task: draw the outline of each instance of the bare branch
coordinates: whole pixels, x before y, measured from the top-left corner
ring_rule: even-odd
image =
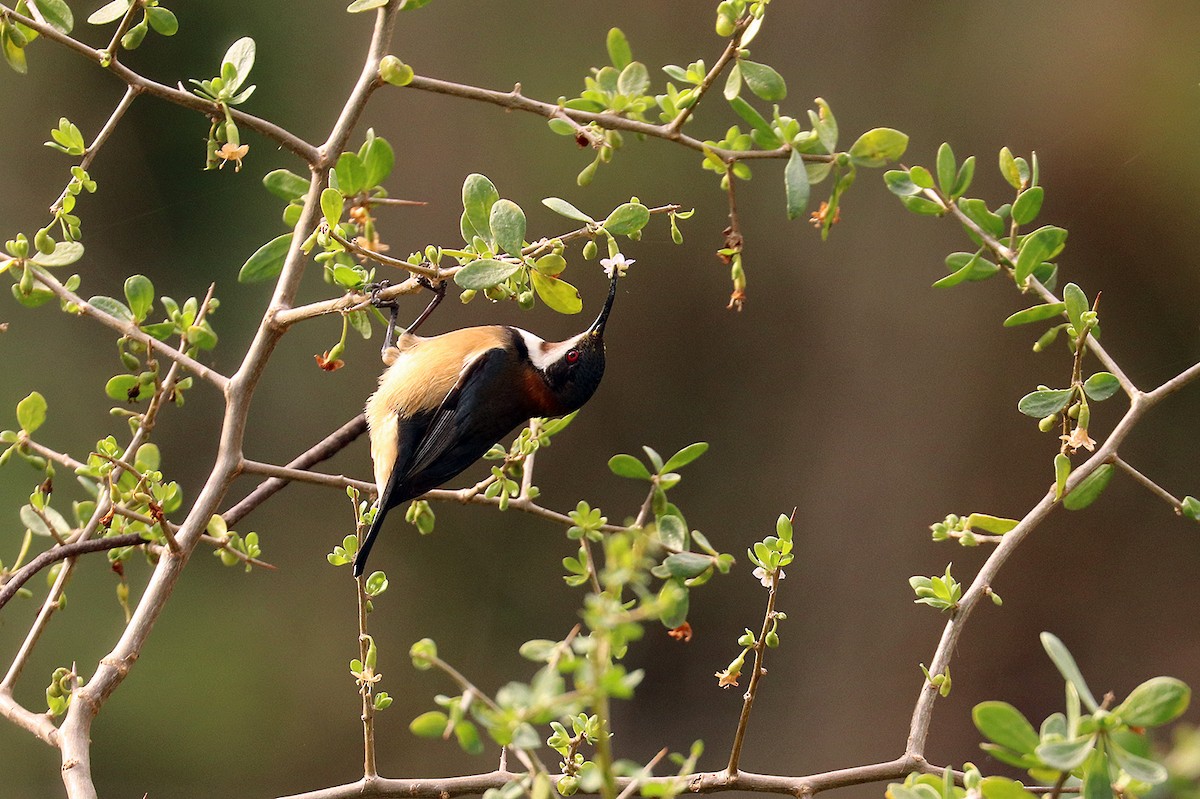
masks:
[[[807,797],[822,791],[853,785],[899,779],[914,771],[941,774],[944,769],[932,766],[919,758],[902,757],[890,761],[796,777],[769,775],[744,772],[731,776],[725,771],[695,773],[685,778],[688,792],[705,794],[729,791],[743,791]],[[280,799],[450,799],[454,797],[480,794],[489,789],[501,787],[525,776],[514,772],[495,771],[487,773],[460,777],[417,779],[365,779],[349,784],[288,796]],[[679,781],[677,776],[645,778],[616,778],[617,787],[623,789],[636,779],[643,785]],[[551,779],[557,781],[558,777],[551,774]]]
[[[359,414],[317,444],[288,463],[287,468],[301,470],[307,470],[312,466],[331,457],[355,440],[367,429],[365,415]],[[220,514],[228,525],[233,526],[257,507],[288,484],[290,479],[279,477],[274,477],[262,483],[253,491],[234,506]]]
[[[1112,462],[1132,477],[1137,482],[1145,487],[1153,494],[1171,505],[1177,515],[1182,514],[1182,502],[1120,457],[1113,457]]]
[[[64,559],[94,552],[105,551],[126,546],[134,546],[147,543],[138,532],[104,538],[78,540],[54,547],[39,554],[23,567],[12,573],[0,588],[0,610],[4,607],[8,602],[26,582],[44,568]]]

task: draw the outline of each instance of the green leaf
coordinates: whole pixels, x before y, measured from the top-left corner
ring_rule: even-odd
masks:
[[[1083,384],[1084,391],[1091,400],[1102,401],[1114,395],[1120,388],[1119,380],[1111,373],[1102,371],[1092,375]]]
[[[70,34],[74,23],[72,12],[64,0],[34,0],[37,7],[41,12],[47,23],[57,30],[65,34]]]
[[[633,97],[643,96],[649,88],[650,82],[648,70],[646,66],[640,62],[633,61],[621,69],[618,79],[618,90],[620,94]]]
[[[1117,741],[1110,739],[1107,744],[1107,750],[1118,767],[1136,780],[1152,785],[1156,785],[1166,781],[1169,775],[1167,769],[1162,765],[1152,760],[1131,753],[1119,745]]]
[[[31,505],[25,505],[20,508],[19,517],[22,522],[33,534],[41,536],[51,536],[51,529],[36,512]],[[70,526],[62,515],[51,506],[42,507],[42,512],[46,517],[59,537],[65,537],[69,535],[71,530]]]
[[[1107,757],[1102,749],[1097,749],[1093,753],[1084,772],[1081,799],[1113,799],[1112,781]]]
[[[48,254],[38,253],[30,258],[31,262],[40,266],[49,267],[65,266],[76,262],[84,255],[84,246],[78,241],[60,241],[56,245],[54,250]]]
[[[1042,207],[1044,196],[1044,189],[1039,186],[1034,186],[1020,193],[1012,207],[1012,218],[1020,225],[1028,224],[1036,218]]]
[[[785,191],[787,207],[787,218],[791,220],[801,217],[804,213],[808,204],[810,193],[810,187],[807,171],[802,156],[797,150],[793,149],[789,157],[785,170]]]
[[[955,184],[957,175],[957,164],[952,148],[948,143],[942,143],[938,150],[936,158],[936,167],[939,186],[944,194],[950,195]]]
[[[16,413],[19,425],[24,432],[31,435],[45,422],[47,411],[47,404],[43,396],[38,392],[34,391],[19,402],[16,407]]]
[[[587,223],[594,223],[595,220],[575,207],[575,206],[565,200],[555,197],[549,197],[542,200],[542,204],[556,213],[568,218]]]
[[[479,735],[477,727],[471,721],[463,720],[457,723],[454,728],[454,732],[459,745],[466,753],[474,755],[481,754],[484,750],[484,745]]]
[[[1060,452],[1054,459],[1055,483],[1055,502],[1062,499],[1066,483],[1071,471],[1071,462],[1068,456]]]
[[[148,21],[151,28],[161,35],[166,36],[172,36],[178,32],[179,24],[175,14],[166,8],[158,7],[145,7],[145,13]]]
[[[486,237],[490,229],[489,224],[489,218],[492,207],[499,199],[499,195],[493,183],[483,175],[476,173],[472,173],[465,179],[462,191],[462,197],[466,219],[476,234],[482,237]],[[466,238],[469,243],[471,238]]]
[[[1035,795],[1023,787],[1020,783],[1004,777],[992,776],[981,779],[979,786],[979,792],[984,799],[1035,799]]]
[[[146,318],[153,304],[154,294],[154,289],[150,280],[142,275],[134,275],[125,280],[124,291],[130,309],[136,321],[141,322]]]
[[[853,144],[849,151],[849,156],[855,164],[867,167],[880,167],[891,161],[897,161],[907,149],[908,136],[900,131],[889,128],[876,128],[865,133]]]
[[[343,195],[339,190],[331,187],[326,187],[322,192],[320,200],[320,204],[325,221],[330,228],[336,227],[340,221],[343,211]]]
[[[549,253],[538,258],[534,264],[534,268],[543,275],[554,277],[560,274],[565,270],[567,263],[565,259],[560,255],[553,253]]]
[[[524,238],[527,226],[526,216],[521,208],[515,203],[506,199],[496,201],[491,207],[489,217],[489,228],[492,234],[493,241],[502,249],[512,255],[519,257],[524,244]]]
[[[1034,306],[1012,314],[1002,323],[1006,327],[1012,327],[1042,321],[1060,316],[1066,309],[1065,303],[1057,302]]]
[[[656,525],[658,536],[664,547],[671,550],[685,550],[687,545],[687,530],[683,519],[675,515],[666,515],[659,518]]]
[[[612,27],[607,34],[606,45],[610,60],[614,67],[619,70],[623,69],[632,62],[632,54],[630,45],[625,35],[619,28]]]
[[[1053,226],[1044,226],[1025,237],[1021,244],[1018,254],[1014,277],[1018,284],[1024,284],[1026,280],[1041,263],[1049,261],[1060,253],[1065,245],[1067,233],[1065,229]]]
[[[449,720],[446,714],[439,711],[430,711],[420,715],[410,723],[410,730],[419,737],[430,738],[440,737],[446,729]]]
[[[309,187],[308,180],[286,169],[281,168],[268,173],[263,179],[263,184],[269,191],[282,199],[290,202],[302,198],[307,194]]]
[[[278,276],[282,270],[293,237],[293,233],[286,233],[271,240],[255,251],[240,269],[238,276],[238,282],[249,283],[264,281]]]
[[[920,194],[922,190],[913,180],[909,171],[905,170],[889,170],[884,173],[884,179],[889,191],[898,196],[902,197]]]
[[[1020,175],[1020,171],[1010,149],[1006,146],[1001,149],[999,153],[999,166],[1002,176],[1015,188],[1019,190],[1022,185],[1022,180]]]
[[[970,529],[981,530],[985,532],[1000,535],[1008,533],[1019,524],[1018,520],[977,513],[971,513],[967,519],[967,525]]]
[[[967,217],[987,233],[996,237],[1004,235],[1005,231],[1005,221],[997,214],[991,212],[983,200],[975,198],[961,198],[957,201],[959,207]]]
[[[563,314],[576,314],[582,310],[582,299],[577,289],[569,283],[557,277],[549,277],[534,269],[530,274],[532,284],[538,295],[549,308]]]
[[[739,59],[738,63],[743,80],[753,93],[765,101],[777,101],[785,99],[787,95],[787,88],[783,77],[775,70],[769,66],[744,59]]]
[[[660,473],[667,473],[675,471],[689,464],[701,456],[708,450],[709,446],[708,442],[698,442],[685,447],[669,458],[660,471]]]
[[[383,7],[387,4],[388,0],[354,0],[347,8],[347,13],[358,13]]]
[[[1186,496],[1181,503],[1181,512],[1183,516],[1192,520],[1200,520],[1200,500],[1191,496]]]
[[[620,454],[612,456],[608,463],[609,468],[615,475],[631,479],[650,480],[651,474],[643,463],[634,456],[626,454]]]
[[[121,19],[128,10],[132,0],[112,0],[90,15],[87,19],[88,23],[94,25],[104,25]]]
[[[1063,294],[1066,309],[1071,323],[1078,330],[1082,328],[1082,314],[1090,308],[1086,295],[1078,285],[1069,282],[1064,288]]]
[[[1036,756],[1049,766],[1060,771],[1070,771],[1083,764],[1093,750],[1096,740],[1095,735],[1091,735],[1064,741],[1057,741],[1040,745],[1036,749]]]
[[[494,259],[480,259],[469,263],[457,272],[454,277],[455,283],[464,289],[481,290],[497,285],[507,279],[519,270],[522,265],[518,262],[499,261]]]
[[[142,386],[138,375],[123,374],[115,376],[106,383],[105,390],[107,397],[119,402],[129,402],[141,399]]]
[[[777,148],[781,145],[782,141],[765,118],[746,101],[739,97],[728,98],[731,108],[760,135],[756,141],[763,147]]]
[[[1181,681],[1170,677],[1161,676],[1150,679],[1136,687],[1129,695],[1113,712],[1127,725],[1139,727],[1152,727],[1162,725],[1179,717],[1187,708],[1190,702],[1190,687]]]
[[[1103,464],[1081,481],[1063,500],[1063,506],[1069,510],[1079,510],[1087,507],[1097,499],[1111,481],[1115,467],[1111,464]]]
[[[981,257],[979,253],[956,252],[946,258],[946,267],[952,272],[931,285],[936,288],[946,288],[965,282],[974,282],[987,279],[999,271],[999,267],[990,261]]]
[[[366,167],[356,153],[344,152],[339,157],[335,169],[337,176],[338,189],[344,196],[351,196],[359,193],[368,187]]]
[[[640,203],[629,202],[621,205],[612,211],[601,225],[612,235],[629,235],[641,230],[648,224],[650,217],[649,209]]]
[[[393,149],[385,139],[373,135],[365,142],[358,155],[365,167],[365,187],[370,188],[380,185],[390,174],[394,167],[395,157]]]
[[[673,553],[664,560],[663,565],[672,577],[680,579],[690,579],[698,576],[714,566],[714,561],[710,556],[689,552]]]
[[[225,70],[223,65],[228,64],[232,65],[236,76],[234,80],[226,83],[224,90],[231,94],[237,91],[247,78],[254,64],[256,47],[254,40],[250,37],[243,37],[235,42],[227,51],[222,61],[222,74]]]
[[[1038,734],[1023,714],[1010,704],[998,701],[988,701],[976,705],[972,712],[972,718],[977,729],[990,740],[1013,751],[1024,754],[1032,753],[1039,743]]]
[[[129,308],[119,301],[115,299],[105,296],[96,296],[87,301],[89,305],[123,322],[130,322],[134,321],[133,315]]]
[[[1080,699],[1090,712],[1095,712],[1099,706],[1083,678],[1081,673],[1073,657],[1060,639],[1048,632],[1042,632],[1040,636],[1041,643],[1050,658],[1060,673],[1077,691]]]
[[[1074,389],[1047,389],[1033,392],[1024,396],[1018,403],[1018,410],[1025,415],[1040,419],[1059,412],[1066,407],[1074,394]]]
[[[919,196],[901,196],[900,201],[908,210],[919,215],[936,216],[942,215],[945,211],[942,205],[932,200]]]

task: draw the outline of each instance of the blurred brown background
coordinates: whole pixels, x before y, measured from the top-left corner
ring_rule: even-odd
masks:
[[[704,769],[723,766],[741,702],[711,676],[733,656],[741,627],[757,625],[765,597],[744,561],[744,548],[797,505],[798,556],[779,597],[788,616],[751,724],[744,768],[798,774],[891,758],[902,752],[910,711],[945,617],[911,602],[909,575],[941,573],[947,561],[967,580],[988,552],[929,542],[926,526],[953,511],[1021,516],[1046,490],[1054,441],[1015,411],[1017,398],[1039,383],[1063,383],[1070,367],[1062,349],[1034,356],[1031,329],[1003,330],[1002,318],[1031,302],[1002,281],[934,291],[944,255],[967,244],[954,223],[910,216],[883,188],[880,171],[863,171],[829,242],[783,214],[782,163],[755,163],[753,182],[739,186],[750,283],[745,313],[726,312],[727,272],[713,257],[725,219],[724,197],[693,151],[633,138],[587,190],[573,181],[589,157],[534,117],[401,89],[379,92],[364,118],[398,150],[390,192],[431,203],[382,217],[394,253],[456,239],[462,177],[480,170],[529,212],[531,236],[567,229],[538,199],[555,194],[597,214],[628,198],[697,207],[677,248],[658,219],[627,253],[638,260],[609,325],[609,376],[582,416],[538,462],[545,504],[565,510],[583,496],[617,519],[637,509],[641,489],[608,473],[607,457],[650,444],[666,454],[697,439],[713,444],[673,494],[693,525],[743,562],[693,596],[694,642],[682,646],[653,628],[629,659],[648,672],[636,702],[618,705],[617,753],[637,759],[705,739]],[[943,139],[981,162],[973,194],[1010,198],[994,167],[999,147],[1039,151],[1047,197],[1041,220],[1070,228],[1064,276],[1103,294],[1104,341],[1138,385],[1148,389],[1200,359],[1193,236],[1200,191],[1196,136],[1200,113],[1200,6],[1157,2],[876,3],[775,3],[752,53],[788,78],[785,112],[801,117],[815,95],[830,101],[848,146],[863,129],[888,124],[912,135],[907,162],[929,164]],[[357,651],[348,575],[323,559],[349,526],[343,495],[297,485],[238,526],[259,532],[275,573],[244,574],[199,551],[136,668],[94,726],[95,777],[105,797],[271,796],[353,779],[361,764],[357,697],[345,664]],[[1037,719],[1061,707],[1062,683],[1041,651],[1036,633],[1052,629],[1071,647],[1095,690],[1122,693],[1156,673],[1200,685],[1198,529],[1121,477],[1091,510],[1055,514],[1007,566],[995,586],[1006,604],[979,610],[953,664],[954,694],[938,703],[929,755],[935,762],[985,762],[968,715],[976,701],[1006,698]],[[532,673],[515,649],[527,638],[562,636],[575,621],[577,594],[563,587],[558,561],[572,550],[559,529],[530,516],[439,505],[437,534],[421,539],[397,518],[374,558],[392,582],[373,619],[387,689],[398,701],[380,720],[380,768],[386,775],[441,775],[493,768],[495,751],[473,760],[446,744],[414,740],[405,726],[450,684],[407,663],[406,648],[423,635],[488,691]],[[192,112],[141,98],[92,169],[101,191],[84,199],[84,294],[119,294],[124,275],[145,272],[161,293],[183,298],[218,283],[216,369],[233,371],[270,291],[234,282],[243,259],[282,229],[279,203],[258,184],[268,169],[299,164],[254,135],[244,172],[202,173],[205,121]],[[401,19],[394,50],[419,73],[552,99],[577,92],[588,67],[605,64],[604,32],[620,25],[662,89],[661,65],[718,56],[712,1],[592,4],[441,0]],[[245,108],[315,141],[324,137],[357,73],[371,22],[338,2],[220,3],[173,5],[183,27],[173,42],[152,35],[127,63],[166,83],[211,76],[226,46],[243,34],[258,40],[257,93]],[[92,138],[120,97],[122,85],[71,53],[39,41],[30,49],[31,75],[0,74],[0,233],[34,232],[67,176],[70,160],[40,145],[62,114]],[[109,416],[103,381],[121,369],[110,336],[90,323],[0,300],[1,427],[14,426],[13,405],[34,388],[49,399],[50,420],[39,437],[82,458],[98,436],[126,431]],[[311,358],[337,341],[337,321],[308,322],[283,341],[258,391],[247,455],[282,463],[354,414],[374,385],[378,341],[352,343],[345,370],[326,375]],[[123,622],[102,559],[80,569],[18,692],[35,709],[52,668],[77,661],[85,671],[112,646]],[[1200,493],[1195,443],[1199,391],[1194,388],[1153,412],[1122,453],[1176,494]],[[160,423],[165,470],[193,499],[216,451],[219,398],[201,385]],[[5,723],[0,726],[0,796],[59,796],[57,753]],[[551,339],[575,332],[581,320],[478,303],[443,307],[427,331],[492,321],[517,322]],[[22,533],[15,513],[39,477],[18,461],[0,471],[0,556],[11,562]],[[0,617],[0,650],[7,665],[35,605],[17,602]],[[688,131],[718,138],[735,119],[716,96]],[[365,439],[325,468],[366,478],[370,473]],[[592,314],[604,282],[592,264],[570,268]],[[1094,432],[1107,432],[1124,403],[1117,398],[1096,409]],[[82,38],[108,41],[81,21],[98,3],[74,3]],[[328,296],[314,267],[302,298]],[[880,796],[882,786],[862,786],[842,795]],[[148,570],[132,566],[135,596]]]

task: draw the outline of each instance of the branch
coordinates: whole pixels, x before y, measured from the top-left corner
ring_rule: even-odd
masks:
[[[786,145],[772,150],[756,150],[740,151],[711,146],[700,140],[671,129],[669,124],[656,125],[611,113],[600,113],[572,109],[526,97],[518,91],[502,92],[415,75],[407,88],[489,103],[512,110],[526,111],[547,118],[566,116],[579,123],[595,123],[604,128],[629,131],[675,142],[702,153],[710,152],[728,163],[740,160],[771,158],[788,158],[792,149]],[[836,156],[821,154],[801,154],[805,162],[832,162]]]
[[[1112,462],[1132,477],[1137,482],[1145,487],[1152,493],[1172,506],[1177,515],[1182,515],[1182,502],[1124,460],[1114,456]]]
[[[1009,248],[973,221],[954,203],[950,202],[937,191],[933,189],[926,189],[923,194],[939,204],[953,215],[962,225],[970,230],[1002,261],[1011,269],[1015,268],[1016,254]],[[1094,336],[1089,335],[1087,340],[1088,346],[1109,372],[1116,376],[1125,393],[1132,399],[1141,393],[1112,357]],[[1058,297],[1032,276],[1027,279],[1029,284],[1047,304],[1061,302]],[[1200,372],[1200,363],[1194,369]]]
[[[668,784],[682,780],[687,784],[687,792],[704,794],[728,791],[745,791],[807,797],[822,791],[847,786],[902,778],[913,771],[941,774],[944,769],[933,766],[918,758],[901,757],[894,760],[803,776],[793,777],[741,772],[732,777],[724,771],[696,773],[686,777],[670,776],[642,778],[616,778],[617,787],[625,790],[632,781],[644,786],[650,784]],[[454,797],[480,794],[490,789],[498,789],[525,776],[519,773],[504,771],[450,778],[400,779],[379,778],[288,796],[280,799],[450,799]],[[551,774],[551,779],[556,782],[559,777]]]
[[[414,279],[410,278],[402,283],[390,286],[373,295],[364,292],[350,291],[340,297],[282,310],[275,317],[275,323],[282,328],[286,328],[298,322],[323,315],[360,310],[369,306],[373,298],[388,300],[407,294],[419,293],[424,287]],[[442,268],[423,264],[415,265],[359,246],[330,231],[330,236],[352,252],[381,264],[407,270],[437,280],[449,280],[463,267],[457,266]],[[568,242],[578,238],[596,236],[595,226],[588,225],[553,238],[543,238],[523,248],[521,253],[523,257],[533,257],[548,249],[551,241]],[[668,213],[680,210],[679,204],[667,204],[648,209],[650,214]],[[500,256],[503,261],[508,256]]]
[[[297,470],[304,470],[333,456],[359,437],[367,428],[365,415],[359,414],[318,443],[288,463],[287,468]],[[227,525],[233,526],[265,501],[287,485],[292,479],[276,476],[263,482],[248,495],[235,505],[221,514]]]
[[[729,62],[735,59],[740,49],[742,37],[752,18],[748,16],[739,22],[726,48],[700,84],[694,100],[688,107],[681,110],[676,117],[664,127],[670,133],[677,133],[691,116],[695,109]]]
[[[187,354],[148,335],[134,323],[121,320],[93,306],[76,294],[68,289],[48,272],[45,268],[34,266],[34,273],[38,281],[44,285],[61,300],[76,305],[80,315],[92,318],[120,333],[145,345],[150,349],[185,368],[223,391],[228,387],[228,378],[212,369],[200,363]]]
[[[24,584],[38,572],[52,564],[67,558],[89,553],[109,550],[126,546],[133,546],[148,543],[138,532],[104,538],[79,540],[54,547],[39,554],[27,564],[10,575],[0,588],[0,609],[2,609]]]
[[[127,89],[121,100],[93,142],[86,150],[78,166],[85,171],[89,168],[101,148],[111,135],[119,122],[141,90],[131,85]],[[57,213],[68,193],[65,188],[49,209],[52,214]],[[138,4],[131,4],[130,11],[136,8]]]
[[[180,88],[173,88],[146,78],[111,58],[106,69],[128,85],[146,93],[202,113],[211,118],[223,118],[224,112],[217,104],[203,99]],[[240,127],[255,131],[295,154],[311,165],[324,165],[323,154],[314,146],[275,124],[230,107],[230,114]],[[17,13],[7,6],[0,4],[0,14],[8,17],[35,30],[47,39],[63,45],[102,66],[107,56],[107,51],[97,50],[59,31],[51,26]]]
[[[761,677],[767,672],[763,667],[766,647],[766,639],[775,618],[775,605],[780,572],[776,571],[772,576],[767,605],[760,633],[753,648],[755,655],[752,674],[744,696],[744,701],[734,739],[726,772],[730,776],[737,775],[741,751],[751,712]]]

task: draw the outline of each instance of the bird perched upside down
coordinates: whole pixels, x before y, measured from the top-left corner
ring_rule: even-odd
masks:
[[[618,274],[614,272],[604,307],[589,329],[564,342],[550,343],[523,329],[502,325],[465,328],[429,338],[418,337],[412,332],[442,299],[443,288],[423,314],[393,343],[395,306],[382,355],[389,366],[380,378],[380,388],[367,400],[366,409],[378,496],[378,510],[354,562],[354,576],[360,575],[388,511],[452,479],[484,455],[494,444],[531,417],[564,415],[580,408],[592,397],[602,378],[605,364],[603,332],[616,295]]]

